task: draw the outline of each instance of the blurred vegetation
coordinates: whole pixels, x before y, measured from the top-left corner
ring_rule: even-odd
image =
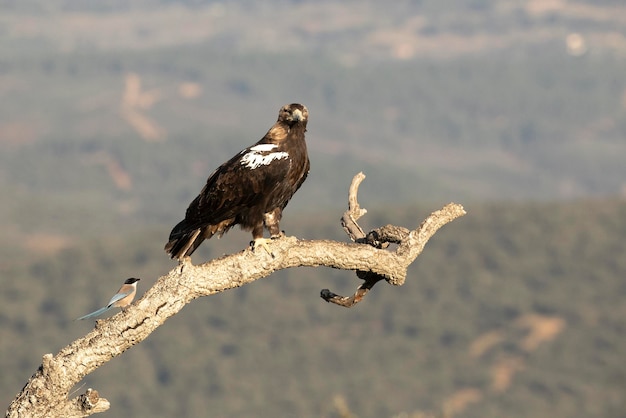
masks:
[[[359,285],[353,274],[327,269],[298,269],[285,271],[245,287],[193,302],[144,342],[85,379],[113,402],[113,413],[128,416],[200,416],[211,410],[211,416],[338,416],[332,399],[340,395],[357,417],[392,416],[402,411],[482,417],[515,416],[619,417],[624,409],[626,329],[624,325],[626,202],[609,199],[563,203],[525,203],[471,204],[468,215],[441,230],[412,268],[403,289],[379,284],[358,307],[349,310],[326,304],[318,297],[321,287],[348,294]],[[142,290],[173,265],[161,252],[166,230],[154,227],[103,233],[96,239],[76,239],[71,245],[48,256],[32,254],[22,265],[3,260],[1,291],[5,298],[0,318],[3,334],[1,391],[6,402],[39,363],[42,353],[53,352],[90,329],[91,324],[71,320],[103,304],[125,276],[140,275]],[[286,217],[288,232],[301,237],[344,239],[337,221],[338,213],[291,213]],[[392,223],[413,227],[434,207],[414,206],[373,210],[363,219],[367,228]],[[235,231],[221,240],[211,240],[193,260],[197,262],[242,248],[248,235]]]
[[[626,60],[609,55],[572,58],[550,45],[445,61],[372,63],[363,69],[347,69],[325,57],[308,58],[302,55],[224,56],[214,49],[200,46],[152,53],[84,53],[50,57],[52,73],[40,68],[42,57],[4,63],[6,77],[23,77],[24,89],[15,100],[3,100],[1,121],[6,143],[0,157],[0,189],[17,188],[39,194],[80,193],[86,208],[99,206],[98,196],[105,196],[112,211],[140,215],[141,220],[174,222],[182,204],[193,198],[214,166],[261,137],[274,120],[279,106],[288,101],[300,100],[312,109],[308,140],[314,168],[304,190],[317,205],[330,206],[344,194],[345,185],[336,180],[362,170],[371,174],[371,200],[410,203],[418,190],[420,200],[532,198],[567,198],[625,193],[626,168],[622,156],[626,154],[626,110],[621,101],[626,88],[622,72]],[[167,134],[161,141],[144,140],[122,117],[126,73],[140,73],[143,90],[158,89],[161,100],[142,113]],[[177,97],[176,87],[192,79],[206,93],[192,100]],[[296,198],[292,205],[307,206],[307,201]],[[16,92],[6,92],[6,99],[15,97]]]
[[[332,270],[296,269],[220,295],[196,301],[145,341],[85,380],[113,402],[112,414],[124,416],[212,416],[365,417],[418,416],[621,417],[625,409],[626,371],[622,357],[626,349],[624,321],[626,209],[626,78],[626,12],[621,2],[509,0],[363,2],[147,0],[102,2],[26,0],[0,3],[0,368],[0,401],[7,404],[48,352],[54,352],[89,330],[92,324],[71,320],[104,304],[126,276],[141,276],[140,290],[174,266],[162,250],[169,231],[216,166],[263,135],[284,103],[305,102],[311,113],[308,137],[312,174],[286,210],[282,226],[291,235],[345,240],[338,223],[351,177],[360,170],[368,175],[360,190],[360,202],[371,211],[363,220],[368,228],[390,223],[415,227],[428,213],[451,200],[464,204],[470,213],[438,233],[418,260],[402,290],[380,284],[362,304],[349,311],[325,304],[317,296],[323,287],[348,295],[358,286],[352,274]],[[194,257],[194,263],[243,248],[250,234],[232,230],[224,239],[207,242]]]
[[[190,44],[173,37],[173,45],[124,47],[122,42],[109,47],[76,44],[70,29],[61,40],[43,30],[30,34],[22,13],[9,8],[5,17],[7,28],[22,28],[10,41],[0,45],[0,191],[20,187],[31,193],[90,193],[83,203],[90,209],[100,204],[97,196],[105,195],[113,212],[124,211],[145,220],[174,222],[181,203],[190,200],[216,165],[264,135],[282,104],[298,100],[310,108],[309,146],[314,167],[306,186],[308,195],[317,205],[332,206],[343,194],[345,186],[336,180],[361,170],[371,174],[371,201],[411,203],[419,190],[419,200],[534,198],[568,198],[626,194],[626,141],[626,81],[622,75],[626,62],[626,40],[617,25],[624,16],[599,6],[583,18],[575,5],[542,7],[535,1],[523,6],[515,2],[467,2],[403,2],[388,11],[389,19],[351,29],[349,18],[325,37],[311,29],[308,37],[291,21],[286,30],[294,44],[250,48],[233,34],[257,14],[259,29],[271,23],[264,11],[251,9],[225,28],[212,21],[218,34]],[[93,23],[93,36],[114,29],[97,22],[115,17],[125,26],[120,38],[139,31],[150,22],[132,22],[135,14],[90,12],[83,2],[57,1],[48,6],[50,17],[73,27]],[[396,46],[375,43],[409,25],[411,12],[419,23],[417,32],[406,33],[407,48],[418,48],[412,56],[393,57]],[[566,35],[581,30],[586,49],[582,55],[568,54]],[[419,47],[432,44],[449,55],[419,55]],[[160,2],[145,0],[130,3],[141,12]],[[177,11],[186,20],[206,9],[182,9]],[[301,27],[325,23],[302,16]],[[454,24],[470,28],[470,34],[456,35]],[[295,10],[307,11],[308,2],[295,2]],[[309,202],[296,198],[292,205],[305,208]],[[330,3],[320,6],[320,14],[333,8]],[[369,16],[364,8],[358,10],[363,19]],[[346,42],[354,47],[335,50]],[[361,34],[357,43],[350,30]]]

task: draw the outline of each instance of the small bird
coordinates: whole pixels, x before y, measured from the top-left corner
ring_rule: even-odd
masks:
[[[114,307],[120,307],[123,311],[132,302],[135,296],[137,287],[137,282],[141,279],[137,278],[128,278],[109,302],[106,306],[91,313],[76,319],[81,320],[99,316]]]

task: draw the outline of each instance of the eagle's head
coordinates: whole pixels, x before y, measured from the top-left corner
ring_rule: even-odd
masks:
[[[300,122],[305,124],[308,120],[308,109],[304,105],[296,103],[292,103],[294,104],[289,104],[282,107],[279,112],[278,121],[285,123],[290,126]]]

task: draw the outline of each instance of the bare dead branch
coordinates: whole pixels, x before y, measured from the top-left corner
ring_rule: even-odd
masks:
[[[350,238],[357,243],[364,243],[379,249],[388,248],[390,244],[401,244],[402,252],[406,251],[406,247],[412,247],[409,241],[414,242],[415,238],[410,235],[419,233],[421,246],[410,252],[412,256],[410,264],[420,253],[428,240],[439,228],[457,217],[462,216],[465,212],[461,205],[449,204],[441,210],[433,213],[413,232],[404,227],[389,225],[373,230],[366,234],[356,221],[368,211],[360,206],[357,198],[358,192],[358,187],[365,177],[364,173],[358,173],[353,179],[349,190],[348,207],[342,218],[342,226]],[[320,297],[326,301],[345,307],[351,307],[360,302],[375,284],[384,279],[395,285],[400,285],[404,283],[404,277],[399,280],[390,279],[380,274],[370,271],[356,270],[357,277],[364,280],[352,296],[342,296],[324,288],[320,293]]]
[[[385,278],[383,276],[369,272],[357,272],[357,276],[363,275],[364,282],[360,285],[352,296],[348,297],[338,295],[332,292],[328,289],[323,289],[320,293],[321,297],[328,302],[349,308],[360,302],[374,285]]]
[[[268,276],[275,271],[292,267],[309,266],[322,266],[355,271],[364,281],[353,296],[345,299],[326,290],[327,300],[345,306],[351,306],[359,302],[378,281],[385,280],[394,285],[404,284],[407,268],[423,250],[425,244],[440,227],[466,213],[461,206],[452,203],[433,213],[416,229],[411,231],[389,225],[372,232],[372,245],[353,243],[349,244],[325,240],[301,240],[294,237],[279,238],[271,243],[274,258],[262,251],[253,252],[248,249],[195,266],[187,259],[158,280],[141,298],[127,309],[109,318],[97,321],[94,330],[61,349],[56,355],[48,354],[43,356],[42,364],[9,406],[5,417],[84,417],[109,409],[109,402],[92,389],[73,399],[68,399],[69,391],[86,376],[110,360],[146,338],[169,318],[177,313],[192,300],[244,285]],[[355,221],[366,212],[356,202],[356,191],[364,176],[356,176],[351,187],[350,216],[346,227],[356,239],[365,239],[366,235]],[[399,243],[395,252],[377,248],[373,244],[381,241]]]
[[[386,248],[388,244],[377,245],[371,240],[367,240],[367,236],[357,221],[361,217],[368,212],[366,209],[360,207],[357,196],[359,187],[361,183],[365,178],[364,174],[361,172],[354,176],[349,189],[348,204],[348,209],[343,215],[341,219],[341,223],[344,230],[353,242],[362,243],[367,243],[377,248]],[[373,286],[385,277],[374,273],[363,271],[356,271],[357,277],[364,280],[353,295],[349,297],[338,295],[328,289],[323,289],[320,293],[321,298],[328,302],[349,308],[360,302]]]
[[[358,242],[358,240],[365,238],[365,234],[362,228],[358,225],[357,220],[362,216],[367,213],[367,210],[360,208],[357,198],[358,189],[361,183],[366,177],[361,171],[353,179],[349,190],[348,205],[348,210],[343,215],[341,219],[342,226],[345,232],[346,232],[353,242]]]

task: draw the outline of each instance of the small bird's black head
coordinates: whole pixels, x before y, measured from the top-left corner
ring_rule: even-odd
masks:
[[[278,120],[287,124],[291,126],[299,122],[305,124],[308,120],[308,109],[304,105],[296,103],[292,103],[284,106],[280,109],[279,113]]]
[[[129,278],[123,283],[130,285],[135,283],[139,281],[141,279],[137,278]]]

